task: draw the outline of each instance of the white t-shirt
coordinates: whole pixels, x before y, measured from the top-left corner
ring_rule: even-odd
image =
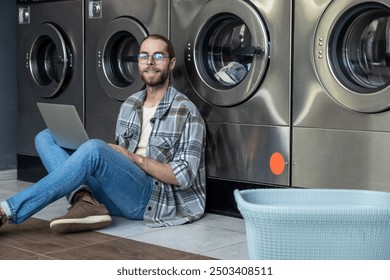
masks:
[[[144,105],[143,109],[143,113],[142,128],[140,139],[136,150],[135,153],[144,156],[146,156],[146,150],[148,142],[149,137],[151,133],[152,127],[150,122],[154,115],[157,108],[157,106],[155,107],[145,107]]]

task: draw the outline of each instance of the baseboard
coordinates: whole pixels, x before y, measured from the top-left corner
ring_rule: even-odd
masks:
[[[260,188],[274,188],[278,186],[273,186],[256,183],[252,183],[233,181],[221,179],[213,178],[208,178],[206,185],[206,212],[211,213],[227,216],[236,217],[242,217],[237,207],[234,197],[233,193],[235,189],[243,190],[247,189]]]
[[[17,157],[17,179],[20,180],[30,182],[36,182],[42,178],[47,175],[47,172],[38,156],[34,156],[18,154]]]

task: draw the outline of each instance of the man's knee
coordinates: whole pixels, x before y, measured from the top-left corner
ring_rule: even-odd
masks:
[[[81,145],[79,149],[81,149],[86,152],[98,152],[105,150],[109,147],[106,142],[103,141],[98,139],[90,139]]]
[[[37,145],[39,143],[46,142],[53,139],[51,134],[48,128],[46,128],[38,133],[35,137],[35,145]]]

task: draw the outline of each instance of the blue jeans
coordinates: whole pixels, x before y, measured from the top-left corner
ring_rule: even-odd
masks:
[[[12,196],[1,203],[11,223],[21,223],[46,206],[55,201],[70,194],[79,188],[81,184],[86,184],[97,200],[105,205],[111,215],[122,216],[132,219],[142,219],[147,204],[150,198],[154,179],[128,159],[100,140],[88,140],[75,151],[66,150],[58,146],[47,128],[36,136],[36,148],[46,169],[50,173],[33,185]]]

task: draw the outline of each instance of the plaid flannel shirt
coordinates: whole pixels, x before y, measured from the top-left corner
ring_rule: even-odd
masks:
[[[205,151],[206,133],[204,121],[195,105],[184,95],[172,87],[169,87],[157,108],[154,116],[151,120],[152,129],[146,151],[146,156],[161,162],[170,164],[178,182],[178,186],[171,185],[154,179],[151,197],[144,214],[145,223],[150,227],[179,225],[199,219],[204,214],[205,204]],[[122,104],[116,126],[116,139],[117,143],[131,152],[135,151],[139,141],[141,132],[142,114],[143,103],[147,92],[143,90],[132,95]]]

